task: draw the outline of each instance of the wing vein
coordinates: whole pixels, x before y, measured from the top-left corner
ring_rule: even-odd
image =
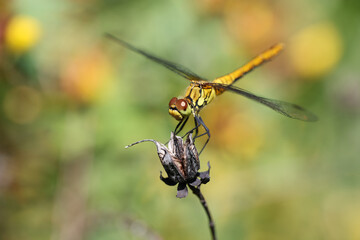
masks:
[[[276,100],[258,96],[246,90],[236,87],[237,86],[215,83],[209,83],[210,86],[211,84],[214,88],[219,89],[227,90],[236,93],[254,101],[262,104],[281,114],[290,118],[296,119],[309,122],[313,122],[318,120],[317,116],[311,112],[296,104],[290,103],[284,101]]]
[[[135,52],[165,67],[183,77],[189,80],[193,80],[197,81],[200,80],[204,80],[206,79],[199,76],[187,68],[179,64],[174,63],[170,61],[155,56],[143,50],[137,48],[123,40],[118,38],[111,34],[107,33],[106,32],[106,37],[134,52]]]

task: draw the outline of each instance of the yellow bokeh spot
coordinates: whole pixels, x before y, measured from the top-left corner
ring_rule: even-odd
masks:
[[[38,41],[40,37],[41,33],[41,29],[40,24],[37,20],[29,16],[16,16],[11,19],[6,28],[5,33],[5,42],[8,49],[15,53],[22,53],[28,50],[34,46]]]
[[[303,77],[310,78],[315,78],[327,73],[336,66],[340,59],[343,51],[342,44],[342,40],[338,31],[332,23],[322,23],[318,24],[315,24],[308,27],[299,32],[292,40],[289,46],[289,51],[291,62],[296,72]]]

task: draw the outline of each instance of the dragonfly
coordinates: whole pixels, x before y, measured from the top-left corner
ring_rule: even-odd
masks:
[[[187,133],[196,131],[194,139],[207,134],[207,139],[200,152],[201,153],[210,140],[210,131],[203,120],[200,115],[200,111],[211,102],[215,97],[220,95],[226,91],[235,93],[249,99],[259,103],[287,117],[307,122],[312,122],[317,121],[317,116],[311,112],[298,105],[279,100],[272,99],[258,96],[244,89],[234,86],[237,81],[256,68],[266,62],[270,61],[282,51],[284,47],[284,43],[278,43],[269,48],[261,53],[244,65],[232,72],[216,78],[212,81],[209,81],[183,66],[179,64],[163,59],[138,48],[123,40],[111,34],[107,33],[107,37],[126,48],[143,56],[165,67],[188,80],[190,84],[186,89],[184,97],[179,98],[173,97],[169,103],[169,114],[179,121],[174,131],[175,135],[181,132],[191,115],[194,117],[195,127]],[[205,133],[199,134],[199,126],[204,127]]]

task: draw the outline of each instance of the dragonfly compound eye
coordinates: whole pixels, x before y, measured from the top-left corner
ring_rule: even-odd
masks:
[[[179,100],[175,97],[174,97],[170,100],[169,105],[169,107],[173,107],[177,104],[175,103]]]
[[[186,101],[187,100],[182,99],[178,99],[176,102],[176,108],[180,111],[185,111],[187,109],[188,105]]]

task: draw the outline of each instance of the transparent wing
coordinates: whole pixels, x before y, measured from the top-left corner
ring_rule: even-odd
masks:
[[[270,99],[258,96],[250,92],[232,85],[228,85],[216,83],[208,83],[217,89],[222,89],[234,92],[247,98],[253,100],[266,106],[287,117],[304,121],[313,122],[318,120],[317,116],[314,114],[298,105],[278,100]]]
[[[128,43],[123,40],[116,37],[108,33],[105,33],[106,37],[127,48],[157,63],[162,65],[170,70],[187,79],[196,81],[199,80],[206,80],[194,73],[190,70],[185,67],[175,63],[162,59],[151,54],[143,50],[137,48]]]

